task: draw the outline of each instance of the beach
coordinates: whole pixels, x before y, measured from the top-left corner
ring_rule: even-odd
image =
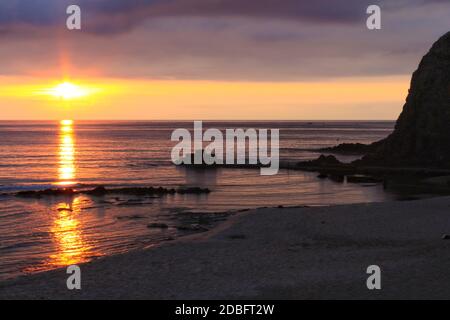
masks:
[[[448,267],[450,263],[450,241],[442,239],[444,234],[450,234],[450,220],[448,216],[450,205],[450,196],[421,200],[316,207],[262,208],[235,214],[217,227],[207,232],[191,235],[150,248],[103,258],[81,265],[82,290],[69,291],[66,286],[67,274],[64,268],[0,282],[0,299],[447,299],[450,295]],[[381,290],[368,290],[366,284],[369,275],[365,271],[369,265],[378,265],[381,269]]]

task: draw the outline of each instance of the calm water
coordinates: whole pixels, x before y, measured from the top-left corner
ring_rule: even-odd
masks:
[[[144,247],[180,236],[176,227],[208,212],[219,212],[236,209],[283,205],[320,205],[380,201],[391,199],[393,195],[387,194],[377,185],[362,186],[317,179],[315,173],[282,170],[277,176],[261,177],[258,170],[234,169],[200,170],[177,168],[170,163],[170,152],[174,143],[169,140],[174,128],[192,128],[193,122],[2,122],[0,124],[0,193],[68,186],[87,187],[99,185],[112,186],[198,186],[210,188],[213,192],[208,195],[177,195],[158,198],[143,198],[108,196],[101,199],[82,196],[66,199],[24,200],[5,195],[0,196],[0,280],[25,273],[46,270],[71,264],[89,261],[94,258]],[[393,130],[394,122],[205,122],[203,128],[280,128],[281,160],[315,159],[319,154],[309,150],[347,142],[369,143],[386,137]],[[165,222],[171,227],[167,231],[146,228],[150,222]],[[342,161],[351,161],[352,157],[342,157]]]

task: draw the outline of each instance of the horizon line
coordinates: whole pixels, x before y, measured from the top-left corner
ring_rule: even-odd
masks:
[[[187,122],[202,121],[206,122],[210,121],[239,122],[249,121],[254,122],[258,121],[265,122],[277,121],[284,122],[288,122],[303,121],[307,122],[328,121],[371,121],[375,122],[386,121],[397,121],[397,119],[288,119],[225,119],[79,119],[61,118],[56,119],[0,119],[0,121],[12,121],[16,122],[23,121],[60,121],[64,120],[81,121],[128,121],[141,122],[156,121]]]

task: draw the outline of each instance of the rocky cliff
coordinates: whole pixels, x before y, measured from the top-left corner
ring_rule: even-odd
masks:
[[[371,150],[359,163],[366,165],[401,166],[418,166],[450,168],[450,31],[437,41],[423,58],[418,68],[413,74],[410,89],[403,110],[396,124],[394,132],[385,140],[375,143]]]

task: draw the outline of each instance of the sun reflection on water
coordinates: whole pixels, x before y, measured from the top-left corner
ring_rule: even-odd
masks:
[[[59,175],[57,185],[67,186],[75,184],[76,171],[75,158],[75,144],[73,132],[73,120],[63,120],[60,122],[59,145],[59,165],[58,169]]]
[[[55,214],[50,230],[56,249],[54,253],[49,256],[48,267],[58,267],[71,265],[89,261],[93,248],[86,239],[83,233],[84,226],[82,220],[78,219],[81,211],[81,204],[80,197],[75,197],[65,199],[52,208]],[[59,147],[58,154],[59,156],[57,185],[67,187],[76,184],[76,154],[74,133],[72,120],[64,120],[60,122],[59,133]]]
[[[77,216],[80,214],[80,198],[74,198],[74,199],[66,202],[60,202],[55,208],[58,212],[57,216],[50,230],[53,236],[54,241],[57,247],[55,254],[50,255],[49,265],[55,267],[72,265],[89,261],[89,254],[93,247],[87,243],[83,235],[81,223]]]

